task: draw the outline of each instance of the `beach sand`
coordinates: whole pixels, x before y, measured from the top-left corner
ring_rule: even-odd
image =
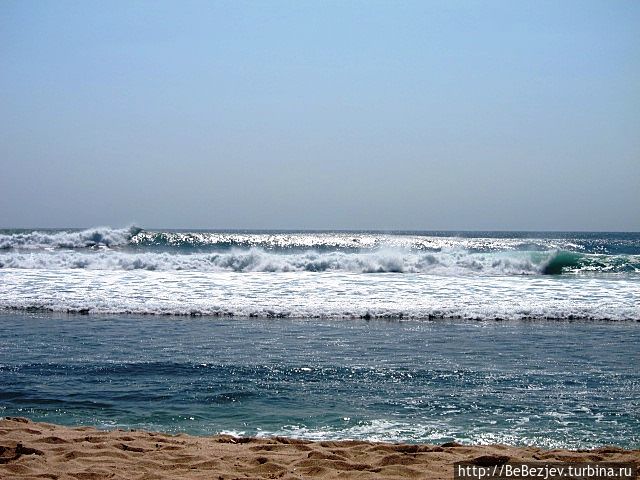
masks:
[[[453,479],[453,462],[472,461],[481,466],[522,461],[602,462],[607,461],[640,463],[640,450],[625,450],[615,447],[604,447],[590,451],[548,450],[532,447],[488,446],[383,444],[360,441],[333,441],[315,442],[282,438],[238,438],[227,436],[199,437],[182,434],[172,435],[139,431],[103,431],[88,427],[72,428],[9,417],[0,421],[0,479],[42,478],[61,479],[248,479],[352,478],[357,479]]]

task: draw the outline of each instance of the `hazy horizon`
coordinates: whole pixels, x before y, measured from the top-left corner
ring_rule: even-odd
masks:
[[[0,226],[0,231],[22,230],[29,231],[65,231],[69,230],[78,231],[99,229],[103,228],[117,230],[136,228],[148,231],[205,232],[248,232],[252,233],[269,232],[288,232],[351,233],[396,233],[400,234],[407,233],[428,233],[432,234],[449,233],[495,233],[568,234],[590,234],[594,233],[617,234],[640,234],[640,230],[539,230],[477,229],[473,230],[455,229],[387,229],[363,228],[359,229],[351,228],[244,228],[188,227],[178,228],[162,226],[144,226],[130,223],[123,226],[111,225],[76,226],[56,226],[48,227],[30,226],[24,227]]]
[[[89,228],[98,226],[188,229],[442,231],[640,231],[640,1],[506,2],[382,1],[321,2],[61,2],[7,1],[0,3],[0,199],[2,228]]]

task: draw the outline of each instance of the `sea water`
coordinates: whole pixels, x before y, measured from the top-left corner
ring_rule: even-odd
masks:
[[[99,228],[81,231],[0,231],[0,309],[70,312],[257,316],[309,318],[382,318],[561,319],[640,320],[640,234],[582,233],[560,233],[542,234],[510,232],[459,233],[443,232],[418,233],[324,232],[181,232]]]
[[[506,322],[372,320],[262,319],[117,315],[78,315],[43,313],[7,313],[0,315],[3,340],[0,349],[0,414],[69,425],[91,425],[103,428],[132,428],[197,434],[280,435],[320,440],[339,439],[440,443],[448,441],[584,448],[607,444],[640,447],[640,328],[636,323],[510,321]]]
[[[207,434],[282,435],[316,439],[357,438],[388,441],[534,444],[539,446],[583,448],[610,443],[637,448],[640,444],[640,233],[397,232],[217,232],[95,228],[87,230],[4,230],[0,235],[0,415],[20,415],[49,422]]]

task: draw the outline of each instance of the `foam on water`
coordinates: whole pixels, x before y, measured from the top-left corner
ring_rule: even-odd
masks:
[[[65,230],[33,231],[22,230],[14,231],[3,231],[6,233],[0,233],[0,250],[15,249],[72,248],[105,247],[113,247],[128,244],[132,238],[142,230],[136,227],[132,227],[121,229],[115,229],[108,227],[97,227],[86,230],[72,231]]]
[[[471,427],[464,431],[442,422],[432,421],[410,422],[381,419],[352,422],[346,418],[343,426],[325,426],[321,428],[312,428],[302,425],[285,425],[280,429],[272,431],[258,431],[255,436],[265,438],[276,436],[281,436],[315,441],[362,440],[373,442],[381,442],[428,443],[435,444],[453,440],[474,445],[494,445],[499,444],[532,446],[549,449],[562,448],[584,448],[585,444],[578,441],[559,441],[551,437],[548,432],[538,431],[532,431],[526,428],[513,427],[511,431],[488,432],[481,428],[475,428]],[[227,433],[234,436],[251,435],[255,432],[239,431],[228,431]],[[597,445],[597,441],[593,441],[593,445]]]
[[[0,268],[58,270],[62,269],[171,271],[180,270],[207,272],[231,271],[236,272],[305,272],[343,271],[359,273],[427,273],[459,275],[474,274],[511,275],[572,272],[586,270],[594,264],[604,271],[617,272],[640,271],[640,257],[629,256],[623,261],[616,263],[602,256],[571,254],[564,252],[525,252],[521,251],[474,253],[464,250],[453,250],[434,252],[420,252],[388,248],[361,252],[321,252],[310,250],[283,254],[256,248],[244,249],[235,249],[223,252],[180,254],[169,252],[143,252],[137,253],[109,250],[90,252],[72,250],[51,252],[45,251],[22,251],[0,254]]]
[[[79,231],[4,231],[0,236],[0,308],[117,313],[225,315],[244,316],[349,318],[353,317],[428,318],[519,319],[528,318],[640,320],[640,234],[580,234],[528,235],[520,233],[452,234],[321,232],[149,232],[138,228],[112,229],[105,227]]]
[[[391,273],[383,275],[342,272],[295,272],[255,273],[179,271],[163,272],[145,271],[39,270],[0,269],[0,304],[5,308],[25,310],[39,309],[65,312],[122,313],[327,318],[444,318],[451,317],[473,319],[557,319],[640,320],[640,281],[636,278],[584,278],[567,276],[450,276]]]

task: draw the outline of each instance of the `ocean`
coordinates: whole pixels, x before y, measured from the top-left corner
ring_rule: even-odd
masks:
[[[449,441],[583,448],[606,444],[640,447],[640,234],[633,233],[153,231],[133,227],[125,229],[95,228],[87,230],[0,230],[0,414],[71,425],[93,425],[103,428],[137,428],[198,434],[277,435],[316,439],[358,439],[434,443]]]
[[[640,320],[640,233],[403,232],[399,233],[353,232],[215,232],[147,231],[137,228],[121,229],[97,228],[79,231],[0,231],[0,308],[13,310],[125,314],[203,315],[349,319],[358,318],[510,320],[533,319]]]

